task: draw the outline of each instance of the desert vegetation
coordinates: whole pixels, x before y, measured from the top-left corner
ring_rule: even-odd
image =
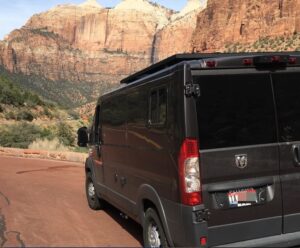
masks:
[[[0,74],[0,146],[6,147],[23,148],[32,148],[44,150],[74,150],[79,151],[76,147],[76,131],[78,127],[86,124],[81,118],[81,117],[76,111],[64,109],[52,102],[46,100],[30,90],[26,90],[16,84],[6,75]]]
[[[60,150],[74,150],[76,145],[75,141],[76,133],[75,128],[68,124],[63,122],[57,123],[57,126],[53,123],[49,125],[44,126],[36,124],[26,122],[25,120],[20,122],[5,124],[0,125],[0,146],[6,147],[23,148],[32,148],[46,150],[53,150],[54,146]]]
[[[116,86],[109,83],[104,82],[94,83],[75,83],[63,80],[59,81],[54,81],[38,76],[31,75],[31,76],[26,75],[19,73],[11,73],[6,70],[0,66],[0,77],[4,78],[25,91],[34,92],[36,96],[39,96],[51,103],[51,102],[56,104],[63,108],[75,108],[94,101],[98,98],[98,96],[116,87]]]
[[[293,35],[289,36],[266,37],[261,38],[255,42],[246,44],[240,43],[234,43],[226,44],[225,47],[224,52],[234,53],[237,52],[257,52],[278,51],[300,51],[300,33],[295,32]]]

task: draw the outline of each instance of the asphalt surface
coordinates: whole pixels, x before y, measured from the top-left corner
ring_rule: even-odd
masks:
[[[83,165],[76,163],[31,159],[0,157],[0,247],[42,247],[48,246],[55,247],[128,247],[140,247],[142,240],[142,231],[140,226],[131,220],[125,220],[121,218],[118,210],[110,206],[103,211],[93,211],[88,207],[85,195],[84,186],[85,177]]]

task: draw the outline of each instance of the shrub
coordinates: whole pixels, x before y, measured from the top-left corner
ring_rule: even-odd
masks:
[[[87,154],[89,150],[88,148],[84,147],[75,147],[73,150],[73,152],[82,153]]]
[[[65,145],[66,146],[73,146],[75,142],[75,134],[72,128],[72,127],[65,123],[62,122],[58,124],[57,131],[57,135],[61,143]]]
[[[16,117],[16,118],[18,121],[23,120],[31,122],[35,119],[34,118],[33,114],[29,111],[21,111],[23,112],[19,112]]]
[[[51,140],[47,139],[38,139],[33,142],[29,145],[29,149],[41,150],[56,151],[68,151],[68,148],[63,145],[59,140],[57,137]]]
[[[0,102],[4,104],[7,104],[15,106],[19,106],[23,105],[22,95],[20,92],[13,88],[7,87],[2,87],[1,85],[0,90]]]
[[[34,140],[45,138],[52,139],[54,138],[53,134],[50,130],[31,124],[24,122],[20,123],[11,125],[1,126],[0,131],[0,145],[6,147],[27,148]]]
[[[4,75],[0,74],[0,103],[12,105],[17,107],[26,105],[30,107],[43,106],[47,104],[36,94],[30,91],[24,90],[22,89],[18,86],[10,79]]]
[[[8,120],[15,120],[16,118],[16,116],[14,112],[10,111],[6,113],[5,114],[5,119]]]
[[[49,119],[53,119],[54,115],[53,114],[49,109],[48,107],[45,107],[43,113],[43,114],[49,118]]]
[[[24,94],[24,100],[27,106],[32,107],[40,106],[44,106],[45,104],[38,95],[35,94],[28,91],[27,90]]]
[[[79,120],[80,118],[80,114],[79,113],[74,111],[75,110],[69,110],[68,113],[74,120]]]

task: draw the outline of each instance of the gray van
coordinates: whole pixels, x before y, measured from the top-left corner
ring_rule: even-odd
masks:
[[[86,190],[89,206],[93,209],[101,209],[106,200],[143,226],[144,247],[165,247],[169,246],[200,247],[254,247],[273,246],[286,247],[300,245],[300,53],[289,53],[200,54],[180,54],[171,57],[122,80],[122,87],[100,97],[97,104],[93,124],[88,138],[86,129],[79,130],[79,145],[92,147],[86,163]]]

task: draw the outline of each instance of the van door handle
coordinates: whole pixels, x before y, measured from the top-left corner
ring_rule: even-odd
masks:
[[[299,155],[300,149],[300,145],[293,145],[293,154],[294,158],[295,166],[300,167],[300,162],[299,157],[300,153]]]
[[[101,158],[101,145],[99,144],[98,143],[95,147],[97,154],[98,158]]]
[[[121,177],[120,180],[122,186],[124,186],[127,182],[127,181],[125,177]]]
[[[146,124],[146,126],[149,130],[151,127],[152,123],[153,122],[149,119]]]

